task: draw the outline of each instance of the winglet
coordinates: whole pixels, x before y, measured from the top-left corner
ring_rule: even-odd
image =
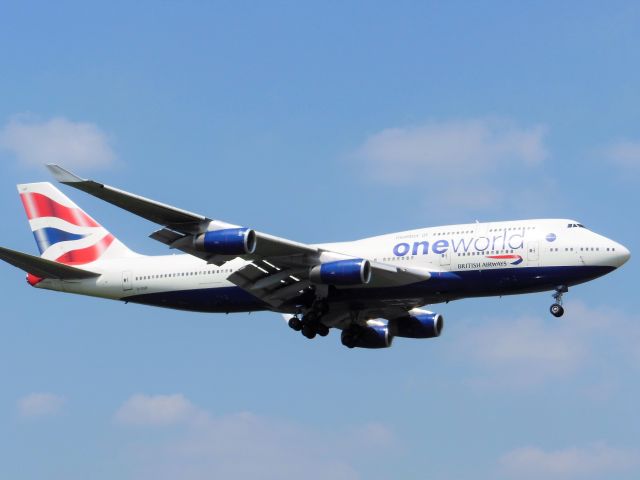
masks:
[[[81,182],[85,181],[85,180],[66,170],[58,165],[54,164],[47,164],[46,166],[53,175],[58,182],[65,183],[72,183]]]

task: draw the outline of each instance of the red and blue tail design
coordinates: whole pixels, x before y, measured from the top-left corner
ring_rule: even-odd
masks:
[[[83,265],[106,259],[136,255],[98,223],[88,215],[53,185],[47,182],[18,185],[18,190],[28,218],[33,233],[42,257],[51,260],[70,265]]]

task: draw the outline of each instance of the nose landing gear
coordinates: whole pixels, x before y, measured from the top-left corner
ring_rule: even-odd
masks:
[[[562,298],[563,294],[568,292],[568,287],[564,286],[557,286],[553,296],[555,303],[551,305],[550,310],[551,314],[558,318],[564,315],[564,309],[562,305]]]

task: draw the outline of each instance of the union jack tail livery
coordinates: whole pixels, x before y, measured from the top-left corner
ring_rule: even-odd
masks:
[[[135,254],[53,185],[47,182],[17,185],[18,190],[42,258],[67,265],[82,266],[102,260],[135,256]]]

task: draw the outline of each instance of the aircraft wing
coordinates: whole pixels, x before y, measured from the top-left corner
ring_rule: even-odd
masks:
[[[38,257],[6,248],[0,246],[0,259],[26,272],[41,278],[49,278],[66,280],[91,278],[100,276],[100,274]]]
[[[150,235],[152,238],[168,245],[204,259],[213,264],[219,265],[238,257],[234,255],[213,255],[198,251],[192,247],[193,236],[210,230],[239,227],[232,224],[209,218],[202,215],[177,208],[91,180],[83,179],[57,165],[49,164],[48,168],[59,182],[78,189],[155,223],[166,227]],[[257,239],[255,251],[253,255],[259,258],[277,256],[308,255],[318,253],[318,249],[307,245],[267,234],[256,232]]]
[[[150,235],[151,238],[216,265],[220,265],[239,257],[251,262],[229,276],[230,281],[276,308],[300,295],[310,286],[309,269],[325,261],[352,257],[313,246],[260,232],[256,232],[256,248],[251,254],[229,255],[212,254],[198,250],[194,245],[194,237],[208,231],[235,228],[239,226],[174,207],[91,180],[83,179],[57,165],[46,165],[57,180],[65,184],[83,191],[164,227]],[[397,286],[428,279],[431,275],[428,271],[412,268],[403,268],[371,261],[372,277],[367,287]]]

